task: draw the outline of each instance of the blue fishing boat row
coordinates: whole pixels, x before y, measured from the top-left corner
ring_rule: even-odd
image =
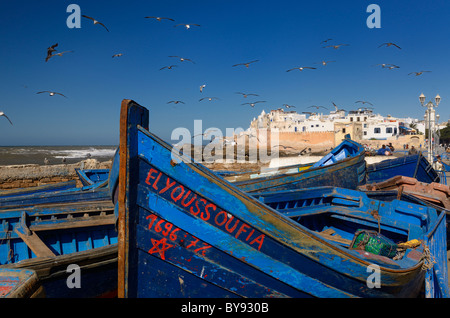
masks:
[[[186,156],[173,154],[171,146],[148,131],[149,111],[130,100],[123,100],[120,119],[120,145],[114,157],[112,169],[82,170],[77,171],[83,187],[76,187],[72,182],[29,189],[0,191],[0,274],[8,277],[7,285],[14,280],[20,288],[31,292],[5,293],[5,297],[37,297],[41,285],[47,297],[97,297],[101,296],[138,297],[199,297],[203,298],[246,297],[254,298],[269,297],[448,297],[446,209],[401,191],[356,191],[359,187],[372,181],[362,146],[348,138],[315,164],[293,166],[256,173],[214,172]],[[81,269],[83,288],[69,288],[67,282],[67,267],[76,263]],[[415,160],[415,176],[434,174],[420,157]],[[396,165],[390,164],[377,165],[376,171]]]
[[[423,294],[427,297],[448,297],[446,250],[445,214],[429,206],[396,200],[390,202],[371,199],[361,191],[350,190],[365,181],[359,177],[358,167],[365,166],[363,152],[326,165],[324,160],[321,167],[311,167],[307,178],[290,182],[292,175],[268,177],[276,179],[257,187],[243,188],[239,182],[231,183],[187,157],[173,154],[169,145],[148,131],[148,110],[129,100],[123,100],[121,111],[120,160],[115,160],[111,171],[118,169],[118,173],[109,180],[118,210],[118,260],[118,297],[417,297]],[[339,170],[320,170],[343,161],[347,163],[340,179],[351,179],[352,184],[334,185],[330,188],[316,187],[343,181],[325,176]],[[280,179],[290,183],[297,182],[296,187],[286,187]]]

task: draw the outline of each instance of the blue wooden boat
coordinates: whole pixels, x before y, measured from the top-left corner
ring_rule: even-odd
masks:
[[[395,209],[386,209],[369,201],[370,210],[359,209],[359,202],[350,200],[343,206],[298,210],[304,214],[304,224],[284,212],[280,212],[237,188],[200,164],[193,162],[187,157],[171,153],[171,146],[148,131],[148,110],[129,100],[123,100],[120,121],[120,168],[116,179],[110,177],[110,184],[118,184],[117,202],[119,211],[118,293],[120,297],[298,297],[416,297],[422,289],[425,275],[423,245],[407,249],[402,259],[398,260],[347,247],[317,232],[332,226],[339,230],[356,231],[360,228],[377,229],[379,223],[383,233],[392,240],[405,242],[414,238],[423,238],[441,229],[442,216],[438,216],[435,210],[427,207],[413,208],[398,201]],[[370,288],[368,268],[375,266],[381,276],[379,288]],[[375,219],[368,211],[376,211],[382,218]]]
[[[59,298],[72,297],[99,297],[116,293],[117,287],[117,232],[115,226],[115,217],[112,202],[106,202],[90,201],[92,202],[62,204],[12,210],[3,210],[0,214],[0,271],[12,269],[29,269],[36,272],[40,282],[44,288],[46,296]],[[72,263],[79,267],[81,288],[70,288],[67,283],[69,275],[68,268]]]
[[[30,194],[43,193],[65,190],[76,188],[77,184],[78,183],[74,180],[70,181],[51,184],[42,185],[33,187],[13,189],[3,190],[0,191],[0,198],[2,199],[9,198],[17,196],[21,196]]]
[[[79,179],[83,186],[86,186],[95,184],[99,182],[103,182],[108,179],[109,175],[109,169],[76,169],[76,172]]]
[[[39,281],[39,280],[35,271],[27,269],[10,269],[4,268],[0,270],[0,298],[39,298],[44,297],[45,293],[43,288]]]
[[[428,183],[435,182],[440,182],[440,178],[428,161],[420,152],[419,154],[406,156],[382,161],[378,163],[371,164],[367,166],[367,182],[371,183],[384,181],[398,175],[415,178],[419,181]]]
[[[47,191],[40,191],[39,186],[37,189],[31,188],[19,189],[11,195],[0,196],[0,211],[22,207],[22,208],[36,206],[46,204],[61,204],[73,202],[94,201],[99,201],[110,200],[108,185],[108,180],[87,186],[63,188],[64,189],[56,188],[51,188]],[[68,183],[73,184],[70,181]]]
[[[249,193],[261,191],[275,191],[304,188],[326,185],[354,189],[366,182],[366,167],[364,147],[348,138],[337,147],[309,168],[287,174],[276,174],[264,177],[233,182],[235,185],[242,190]]]
[[[431,263],[426,269],[425,282],[423,286],[425,296],[429,298],[446,298],[450,297],[448,282],[446,211],[441,208],[407,193],[398,193],[398,191],[373,191],[364,192],[333,187],[319,187],[307,189],[264,193],[255,193],[254,197],[287,216],[292,218],[312,231],[318,232],[329,240],[334,240],[343,246],[349,246],[356,228],[349,228],[348,219],[352,219],[357,228],[379,229],[380,233],[397,241],[410,241],[416,239],[422,242],[422,249],[425,245],[429,250],[435,263]],[[407,257],[400,259],[398,263],[412,261]],[[327,215],[327,217],[317,218],[317,212]],[[401,233],[408,236],[403,238],[395,237]],[[417,249],[408,253],[418,253]],[[424,220],[431,216],[432,219]],[[327,223],[323,221],[328,218]],[[424,252],[423,248],[420,253]]]

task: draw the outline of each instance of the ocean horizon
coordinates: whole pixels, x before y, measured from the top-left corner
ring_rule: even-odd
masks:
[[[62,163],[70,164],[79,162],[88,159],[95,159],[101,162],[112,159],[118,146],[104,145],[74,146],[36,146],[0,146],[0,166],[11,165],[40,164],[41,165],[45,165],[45,159],[47,159],[49,165],[64,164]]]

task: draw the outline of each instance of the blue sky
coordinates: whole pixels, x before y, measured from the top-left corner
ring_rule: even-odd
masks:
[[[399,117],[423,118],[424,110],[417,97],[423,92],[429,100],[439,93],[442,98],[438,111],[443,122],[449,119],[450,65],[447,60],[450,55],[450,29],[448,22],[450,3],[444,0],[426,1],[353,1],[219,0],[104,1],[16,0],[0,2],[0,70],[1,74],[0,109],[14,122],[12,127],[5,118],[0,117],[0,146],[27,145],[117,145],[119,138],[119,112],[122,99],[132,99],[150,110],[150,130],[168,142],[174,129],[182,126],[193,131],[195,120],[202,119],[204,129],[218,126],[224,133],[226,128],[247,128],[251,120],[264,110],[269,111],[285,104],[295,105],[298,112],[312,110],[307,106],[320,105],[333,109],[332,102],[347,110],[357,109],[356,100],[370,101],[374,106],[374,112]],[[66,24],[68,4],[79,4],[82,14],[93,17],[105,24],[110,32],[84,18],[79,29],[69,29]],[[368,4],[378,4],[381,10],[381,28],[371,30],[366,24]],[[59,43],[57,52],[74,51],[45,61],[47,47]],[[337,50],[324,47],[322,41],[332,38],[327,44],[350,44]],[[387,70],[374,65],[381,63],[396,64],[400,69]],[[45,90],[63,93],[68,98],[35,93]],[[195,23],[201,26],[188,29],[174,26],[179,23]],[[292,67],[311,66],[318,69],[287,72]],[[252,108],[240,104],[258,100],[267,101]],[[144,16],[170,17],[176,21],[157,21]],[[386,42],[394,42],[403,49],[377,46]],[[243,98],[235,92],[255,93],[260,96]],[[233,65],[259,59],[248,68]],[[170,55],[192,59],[195,63],[181,62]],[[423,70],[433,71],[416,77],[407,74]],[[323,60],[337,61],[324,66],[316,64]],[[203,97],[219,97],[213,101],[198,101]],[[166,104],[171,100],[182,100],[185,104]],[[173,64],[179,65],[171,70],[159,68]],[[122,57],[112,58],[116,53],[123,53]],[[204,92],[200,93],[199,86],[204,84]]]

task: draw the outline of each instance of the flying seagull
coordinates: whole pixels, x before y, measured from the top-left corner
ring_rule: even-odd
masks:
[[[262,103],[266,101],[255,101],[257,102],[248,103],[244,103],[240,105],[251,105],[249,106],[254,107],[256,103]]]
[[[67,98],[66,96],[62,94],[57,92],[47,91],[40,91],[42,92],[38,92],[35,94],[48,93],[49,93],[49,96],[53,96],[57,94],[58,95],[60,95]]]
[[[285,72],[289,72],[293,70],[297,69],[301,71],[303,71],[305,69],[317,69],[313,67],[296,67],[291,69],[290,69]]]
[[[260,95],[250,93],[250,94],[248,93],[236,92],[236,94],[240,94],[243,95],[244,98],[247,98],[249,96],[258,96]]]
[[[47,56],[45,60],[46,62],[52,57],[52,53],[56,51],[55,47],[59,46],[58,45],[58,43],[57,43],[53,45],[48,48],[47,49]]]
[[[148,16],[143,18],[152,18],[158,20],[156,21],[160,21],[164,19],[172,21],[176,21],[173,19],[165,17],[160,17]]]
[[[4,112],[0,112],[0,118],[2,116],[6,118],[11,124],[12,126],[13,124],[9,118],[8,118]]]
[[[167,103],[167,104],[171,103],[178,104],[180,103],[185,104],[183,101],[175,100],[176,101],[173,100],[168,102]]]
[[[418,72],[412,72],[407,75],[415,74],[415,76],[417,76],[421,75],[425,72],[432,72],[430,71],[422,71]]]
[[[295,108],[295,106],[286,104],[283,104],[283,106],[285,106],[287,108]]]
[[[201,94],[203,91],[203,90],[206,86],[206,84],[204,84],[199,87]]]
[[[329,109],[323,106],[319,106],[313,105],[306,108],[312,108],[313,107],[317,109],[322,108],[327,109]]]
[[[254,60],[254,61],[243,63],[239,63],[231,66],[233,67],[237,66],[242,65],[246,66],[247,69],[251,63],[254,63],[260,61],[258,60]]]
[[[109,32],[108,28],[102,23],[98,21],[91,17],[84,15],[81,16],[84,17],[93,21],[94,25],[97,24],[101,25],[102,26]]]
[[[322,61],[319,63],[313,63],[316,64],[322,64],[324,66],[328,64],[329,63],[334,62],[336,61]]]
[[[194,62],[190,59],[184,58],[177,56],[168,56],[170,57],[174,57],[180,59],[181,62],[185,61],[189,61],[195,64],[195,62]]]
[[[193,26],[197,26],[201,27],[200,26],[199,24],[178,24],[173,27],[181,26],[180,25],[185,27],[186,29],[190,29],[192,25]]]
[[[349,46],[349,44],[339,44],[335,45],[330,45],[323,47],[326,48],[331,47],[335,49],[338,49],[342,46]]]
[[[325,43],[333,39],[330,38],[328,39],[323,41],[320,43]]]
[[[398,48],[399,49],[401,49],[401,47],[400,47],[394,43],[390,42],[386,43],[384,43],[379,46],[380,47],[386,45],[387,47],[392,46],[394,46]]]
[[[165,66],[159,69],[161,70],[166,69],[164,68],[171,69],[174,67],[177,67],[177,65],[172,65],[168,66]]]
[[[377,66],[380,65],[383,67],[381,68],[386,68],[391,69],[398,68],[400,67],[392,64],[386,64],[382,63],[384,64],[377,64],[373,66]]]
[[[206,99],[210,101],[214,100],[212,99],[218,99],[216,100],[220,99],[216,97],[205,97],[198,100],[201,101]]]
[[[368,104],[372,106],[373,106],[373,104],[369,102],[365,101],[357,100],[359,101],[354,102],[357,103]]]
[[[290,146],[286,146],[279,144],[281,145],[275,145],[272,147],[281,147],[285,149],[291,148],[289,149],[295,149],[295,148]]]
[[[46,61],[46,62],[51,58],[54,56],[61,56],[66,53],[72,52],[74,51],[65,51],[63,52],[52,54],[49,56],[47,56]]]
[[[120,54],[115,54],[111,57],[113,58],[116,57],[120,57],[124,54],[122,53],[118,53]]]

